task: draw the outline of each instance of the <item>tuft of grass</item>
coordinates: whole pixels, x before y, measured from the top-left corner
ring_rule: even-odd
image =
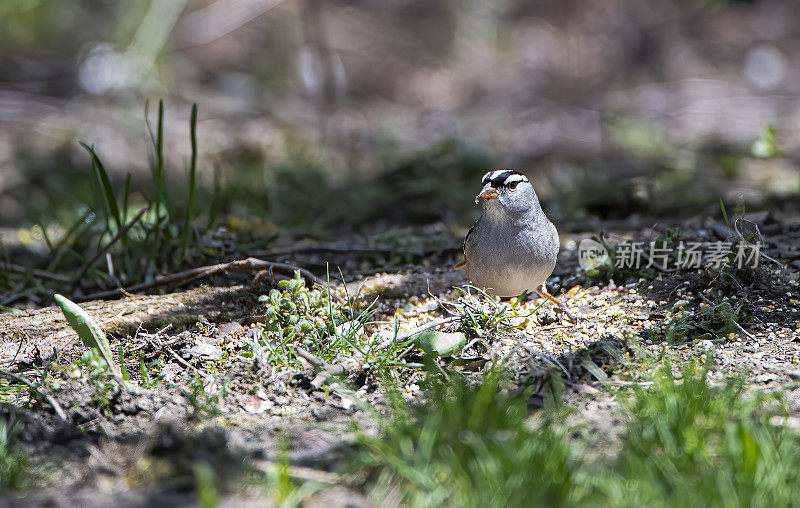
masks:
[[[26,480],[29,475],[29,457],[24,451],[20,449],[17,439],[20,429],[19,423],[15,421],[13,415],[7,418],[0,419],[0,492],[19,489],[24,485]]]
[[[691,313],[687,308],[690,303],[686,300],[680,300],[674,306],[675,314],[668,314],[663,323],[663,338],[670,344],[677,344],[689,341],[710,340],[722,340],[734,333],[740,333],[737,324],[741,318],[727,300]]]
[[[129,173],[122,183],[114,181],[94,147],[84,142],[79,142],[89,155],[93,175],[91,192],[85,199],[86,203],[72,219],[57,217],[53,223],[35,225],[36,236],[41,236],[49,250],[48,255],[34,261],[27,274],[13,274],[0,279],[0,289],[15,290],[0,294],[0,306],[25,298],[44,298],[54,292],[74,292],[79,288],[88,293],[144,282],[159,274],[177,271],[190,259],[195,260],[208,254],[192,243],[196,234],[201,234],[216,222],[218,204],[211,198],[207,221],[200,221],[195,209],[198,176],[197,105],[192,106],[189,130],[191,148],[187,184],[182,186],[168,185],[176,179],[168,177],[170,173],[165,161],[164,104],[160,100],[154,130],[148,121],[153,153],[151,164],[150,182],[145,182],[144,189],[135,188]],[[61,280],[51,278],[40,280],[34,275],[35,269],[57,274],[70,273],[70,289]],[[170,189],[181,188],[180,195]]]
[[[26,386],[19,384],[10,382],[7,378],[3,377],[0,380],[0,404],[14,404],[20,402],[22,397],[24,397],[28,390]]]
[[[265,322],[260,333],[252,341],[252,356],[282,366],[299,366],[292,345],[299,345],[326,362],[356,354],[368,360],[378,361],[372,351],[364,347],[365,327],[371,323],[375,301],[363,308],[359,308],[361,304],[349,296],[343,303],[331,296],[330,284],[327,288],[308,288],[298,272],[293,279],[279,282],[279,289],[273,289],[258,299],[266,305]],[[379,358],[385,360],[385,352]]]
[[[221,404],[224,400],[227,390],[226,381],[220,386],[212,379],[204,377],[196,373],[193,379],[186,387],[181,390],[181,394],[186,400],[192,408],[192,415],[197,418],[213,418],[222,414]]]
[[[545,303],[544,301],[530,312],[520,314],[519,307],[529,293],[524,293],[506,303],[498,301],[498,299],[489,295],[479,288],[469,285],[453,288],[461,294],[455,302],[439,302],[451,309],[454,314],[462,316],[462,330],[472,337],[479,337],[488,332],[500,332],[522,327],[519,320],[530,317]],[[473,290],[476,294],[472,294]]]
[[[627,414],[627,432],[620,452],[610,471],[606,465],[595,465],[594,482],[596,499],[605,498],[601,504],[612,506],[788,506],[794,504],[800,491],[800,436],[784,426],[774,424],[775,418],[786,413],[786,406],[780,394],[747,393],[743,377],[728,378],[718,385],[708,382],[708,366],[701,369],[693,362],[686,363],[678,375],[667,361],[658,371],[650,389],[635,385],[631,394],[623,397],[623,406]]]
[[[82,356],[75,362],[69,366],[69,370],[73,377],[86,380],[93,386],[94,392],[91,399],[92,405],[106,409],[110,409],[110,397],[115,391],[119,389],[121,379],[116,378],[105,359],[97,349],[90,349],[83,352]]]
[[[554,407],[544,413],[537,425],[528,424],[527,394],[508,394],[502,387],[502,373],[492,369],[479,386],[472,386],[463,375],[453,371],[441,376],[430,372],[423,389],[425,402],[414,406],[404,401],[396,389],[390,389],[393,418],[383,424],[381,437],[360,436],[360,463],[372,473],[376,489],[399,489],[401,504],[413,506],[551,506],[565,504],[576,492],[574,481],[582,460],[570,441],[563,413]]]
[[[159,384],[161,380],[160,371],[164,364],[164,359],[163,355],[147,365],[144,360],[144,355],[141,351],[139,354],[139,364],[140,384],[143,389],[155,389]]]
[[[526,393],[511,393],[503,389],[499,372],[491,369],[480,384],[471,384],[462,374],[430,372],[423,386],[423,403],[407,402],[393,384],[388,384],[391,417],[382,422],[381,436],[359,436],[358,464],[368,475],[369,486],[375,496],[392,495],[404,506],[558,506],[571,505],[638,506],[793,506],[800,495],[800,435],[785,425],[787,406],[783,394],[748,391],[743,376],[731,377],[715,383],[709,380],[710,361],[702,369],[692,360],[678,369],[664,356],[647,358],[650,370],[644,373],[652,381],[631,383],[618,392],[620,418],[626,423],[621,439],[605,454],[583,454],[594,445],[594,432],[584,432],[576,423],[567,424],[569,412],[557,403],[561,396],[558,382],[551,382],[547,408],[530,416]]]

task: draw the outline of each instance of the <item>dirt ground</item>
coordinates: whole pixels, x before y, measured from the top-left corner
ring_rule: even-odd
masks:
[[[130,378],[140,381],[138,353],[148,362],[159,362],[161,382],[152,389],[113,389],[101,402],[89,381],[69,377],[69,366],[84,349],[56,306],[0,316],[0,361],[5,369],[33,380],[52,359],[65,375],[52,377],[53,396],[67,415],[62,421],[46,399],[35,400],[26,408],[4,403],[3,411],[22,423],[21,441],[41,471],[38,490],[2,495],[6,506],[86,506],[191,505],[195,503],[193,463],[207,459],[218,476],[235,475],[247,464],[265,472],[276,468],[284,441],[295,478],[316,480],[327,486],[309,499],[308,506],[371,506],[359,475],[342,476],[358,429],[374,433],[385,403],[377,381],[368,368],[346,375],[347,392],[317,386],[315,369],[279,369],[245,357],[264,312],[258,297],[269,290],[249,277],[227,286],[205,286],[159,296],[140,296],[81,304],[109,334],[115,354],[124,346]],[[477,374],[498,361],[512,367],[516,385],[541,387],[546,377],[558,372],[568,389],[566,396],[597,437],[595,453],[612,446],[620,430],[612,389],[632,382],[628,371],[641,355],[656,355],[665,348],[687,357],[714,351],[714,377],[743,372],[755,390],[787,387],[792,421],[800,427],[800,316],[800,224],[785,223],[767,214],[756,218],[764,242],[762,252],[777,262],[762,259],[760,267],[738,278],[742,285],[727,285],[714,272],[706,269],[656,273],[651,277],[594,283],[579,275],[576,243],[592,234],[562,232],[562,252],[550,286],[580,321],[573,323],[548,305],[517,321],[515,330],[489,331],[465,348],[459,366]],[[452,287],[466,284],[463,273],[451,269],[458,255],[449,250],[379,274],[354,253],[284,254],[275,258],[305,266],[319,266],[322,259],[342,268],[347,283],[334,282],[335,290],[367,303],[378,297],[376,323],[368,326],[363,341],[380,340],[398,323],[403,332],[448,315],[448,305],[461,297]],[[238,481],[236,490],[220,494],[224,506],[264,506],[264,480],[252,478]],[[698,220],[681,223],[682,239],[724,240],[728,232],[717,222]],[[722,298],[740,318],[730,333],[702,335],[724,326],[702,317]],[[606,235],[613,241],[652,238],[665,231],[663,226],[616,228]],[[666,333],[683,315],[696,340],[666,342]],[[419,373],[409,367],[400,376],[407,398],[417,396]],[[199,390],[216,397],[211,407],[190,394],[200,375],[215,380]],[[536,300],[523,304],[524,310],[536,310]],[[20,391],[9,396],[23,402],[27,395]],[[532,406],[541,402],[534,394]]]

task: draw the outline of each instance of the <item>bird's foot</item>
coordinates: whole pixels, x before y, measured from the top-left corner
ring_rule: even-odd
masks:
[[[547,300],[549,300],[555,304],[558,310],[567,316],[569,320],[576,324],[579,322],[579,318],[574,314],[570,312],[566,305],[562,302],[549,293],[543,285],[541,289],[536,291],[536,293]]]

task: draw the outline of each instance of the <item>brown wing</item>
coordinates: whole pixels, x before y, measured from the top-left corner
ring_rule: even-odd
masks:
[[[468,238],[475,228],[476,224],[471,227],[468,231],[466,235],[462,246],[462,250],[464,251],[465,258],[454,266],[454,270],[461,270],[465,269],[466,265],[466,256],[465,249]]]

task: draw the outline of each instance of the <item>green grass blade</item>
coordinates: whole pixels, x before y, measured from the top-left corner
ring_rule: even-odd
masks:
[[[59,294],[55,294],[54,298],[61,309],[70,326],[78,335],[85,346],[99,350],[112,372],[116,375],[120,375],[120,371],[114,361],[108,341],[105,334],[100,327],[88,313],[79,306],[64,296]]]
[[[128,221],[128,213],[130,192],[131,182],[131,174],[129,171],[126,175],[124,191],[122,198],[123,200],[121,216],[122,214],[122,223],[127,225]],[[121,236],[121,241],[124,247],[128,247],[128,236],[127,232]],[[125,251],[127,256],[127,248]]]
[[[218,495],[215,483],[215,475],[214,471],[209,464],[201,462],[194,464],[195,483],[198,506],[202,508],[213,508],[217,507],[219,503],[218,499]]]
[[[159,105],[157,119],[157,131],[154,132],[153,126],[150,121],[149,110],[149,101],[145,103],[145,120],[149,136],[154,149],[153,158],[151,162],[151,172],[154,196],[149,202],[152,218],[149,222],[153,224],[147,233],[148,239],[147,243],[150,249],[151,264],[153,259],[160,250],[161,236],[161,220],[163,157],[163,101],[159,101]]]
[[[152,384],[152,380],[149,374],[149,371],[144,361],[144,356],[141,352],[139,356],[140,372],[142,386],[148,387]]]
[[[164,109],[163,100],[160,100],[158,110],[155,151],[156,161],[154,168],[154,183],[156,187],[156,219],[160,221],[160,208],[163,198],[163,173],[164,167],[163,144],[163,131]]]
[[[124,353],[124,347],[119,347],[120,366],[122,377],[125,381],[129,381],[130,379],[126,364]]]
[[[49,250],[51,256],[54,255],[54,245],[51,240],[48,233],[46,224],[40,222],[38,225],[41,229],[42,235]]]
[[[127,223],[128,212],[129,200],[131,184],[131,174],[129,171],[126,176],[123,198],[122,215],[122,222]]]
[[[189,170],[189,192],[184,226],[182,234],[183,238],[183,247],[181,255],[181,259],[185,258],[191,236],[191,223],[195,193],[196,181],[196,171],[198,150],[196,129],[197,125],[197,112],[198,114],[197,103],[192,105],[190,125],[191,159]]]
[[[110,218],[113,219],[117,226],[117,230],[122,229],[122,222],[118,205],[117,206],[116,196],[111,185],[108,175],[101,161],[92,147],[83,142],[78,142],[90,155],[95,173],[101,185],[103,191],[106,210]]]
[[[724,204],[722,199],[720,197],[720,205],[724,220],[728,228],[732,228],[731,227],[726,211]]]

